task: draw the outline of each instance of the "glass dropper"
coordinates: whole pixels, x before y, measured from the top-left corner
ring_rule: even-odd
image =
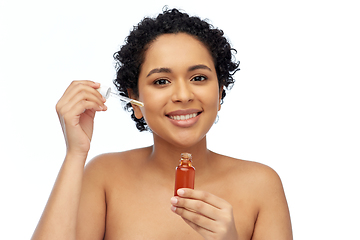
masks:
[[[110,95],[113,97],[115,97],[127,103],[131,103],[140,107],[142,107],[145,105],[142,102],[126,97],[116,93],[112,92],[110,87],[109,87],[102,85],[101,87],[97,89],[104,98],[107,99],[111,96]]]

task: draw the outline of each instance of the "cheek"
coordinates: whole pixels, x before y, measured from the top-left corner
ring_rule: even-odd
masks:
[[[215,110],[213,111],[218,111],[219,109],[218,110],[220,103],[219,99],[220,97],[219,88],[216,86],[206,89],[199,90],[197,94],[200,100],[210,108],[212,108]]]
[[[162,107],[166,104],[168,100],[168,96],[166,94],[162,93],[156,94],[156,92],[143,90],[141,95],[139,96],[139,100],[143,102],[144,103],[144,107],[140,109],[146,121],[150,118],[151,120],[150,115],[154,114],[158,114]]]

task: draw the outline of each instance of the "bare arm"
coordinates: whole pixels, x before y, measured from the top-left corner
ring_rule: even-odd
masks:
[[[83,178],[83,182],[81,192],[80,203],[78,211],[77,220],[77,226],[76,230],[77,240],[95,240],[104,239],[106,216],[105,180],[107,172],[104,159],[104,155],[95,158],[88,163],[85,169]],[[109,157],[105,157],[106,159]]]
[[[99,93],[95,90],[100,85],[89,81],[74,81],[68,88],[57,104],[56,108],[66,141],[67,149],[67,153],[46,206],[32,238],[33,240],[48,239],[46,240],[59,239],[76,239],[76,224],[82,186],[84,167],[92,136],[93,128],[93,121],[95,116],[95,112],[106,110],[105,101]]]
[[[293,238],[292,234],[292,230],[289,211],[285,195],[280,178],[279,177],[276,172],[271,169],[272,168],[265,167],[262,175],[259,180],[258,196],[260,200],[259,207],[259,213],[256,221],[255,228],[253,235],[252,240],[292,240]]]
[[[33,240],[38,239],[57,239],[60,237],[63,239],[75,239],[75,236],[77,211],[79,203],[84,162],[82,159],[77,159],[67,155],[61,168],[45,209],[34,233],[32,237]]]

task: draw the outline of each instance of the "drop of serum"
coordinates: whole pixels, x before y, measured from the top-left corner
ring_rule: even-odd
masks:
[[[190,153],[182,153],[179,165],[176,167],[175,180],[175,184],[174,195],[178,197],[177,190],[180,188],[189,188],[194,189],[195,172],[195,168],[192,165],[192,157]]]

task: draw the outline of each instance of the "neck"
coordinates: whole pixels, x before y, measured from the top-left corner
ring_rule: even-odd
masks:
[[[210,157],[211,152],[207,149],[206,140],[206,136],[200,141],[196,144],[192,146],[175,146],[169,143],[158,137],[154,136],[154,143],[152,151],[150,158],[150,162],[156,165],[158,169],[165,173],[169,173],[172,178],[176,166],[178,166],[181,154],[186,152],[192,154],[192,161],[193,165],[196,169],[198,175],[199,175],[206,171]]]

